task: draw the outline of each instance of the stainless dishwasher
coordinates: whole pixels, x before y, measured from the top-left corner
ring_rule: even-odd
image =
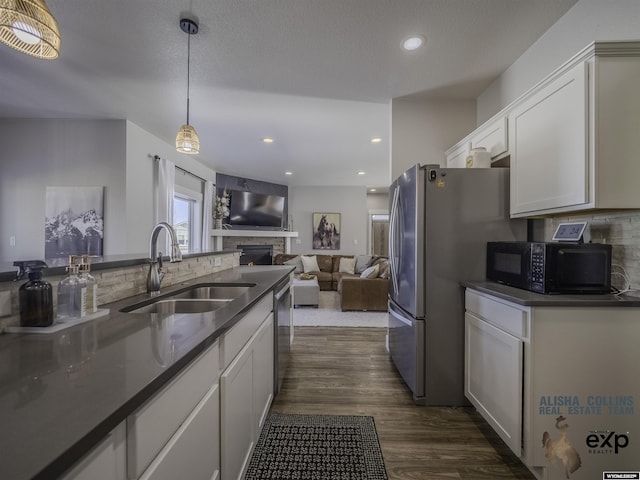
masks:
[[[274,294],[274,313],[275,315],[274,328],[274,397],[280,390],[289,361],[292,320],[291,280],[290,275],[275,287]]]

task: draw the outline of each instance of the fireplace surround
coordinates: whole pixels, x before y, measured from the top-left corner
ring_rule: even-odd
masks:
[[[271,265],[273,257],[273,246],[264,244],[253,245],[247,244],[239,244],[236,248],[242,251],[240,259],[240,265],[246,265],[250,264],[259,265]]]

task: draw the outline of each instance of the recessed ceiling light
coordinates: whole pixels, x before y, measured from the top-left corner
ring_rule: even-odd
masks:
[[[378,191],[374,188],[372,188],[368,191],[373,192],[375,192]]]
[[[273,138],[266,137],[261,140],[265,143],[272,143],[274,142]]]
[[[364,175],[367,173],[363,171],[358,171],[357,174],[360,175]]]
[[[289,171],[287,171],[286,170],[285,175],[293,175],[293,172]]]
[[[412,51],[417,49],[424,45],[425,41],[425,37],[421,35],[414,35],[405,39],[402,44],[403,48],[408,51]]]
[[[371,143],[379,143],[383,140],[379,137],[374,137],[371,139]]]

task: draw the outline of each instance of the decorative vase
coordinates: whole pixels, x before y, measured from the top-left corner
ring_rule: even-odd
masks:
[[[222,219],[220,218],[216,218],[215,221],[214,228],[217,229],[222,229]]]
[[[466,168],[491,168],[491,153],[487,151],[485,147],[476,147],[471,150],[466,160]]]

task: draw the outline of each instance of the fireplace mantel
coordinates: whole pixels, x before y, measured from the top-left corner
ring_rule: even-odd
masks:
[[[252,230],[238,230],[216,229],[211,229],[211,235],[214,240],[214,247],[215,251],[220,251],[223,249],[222,245],[223,237],[273,237],[271,238],[279,237],[285,239],[285,253],[290,253],[290,238],[298,238],[298,232],[286,231]]]

